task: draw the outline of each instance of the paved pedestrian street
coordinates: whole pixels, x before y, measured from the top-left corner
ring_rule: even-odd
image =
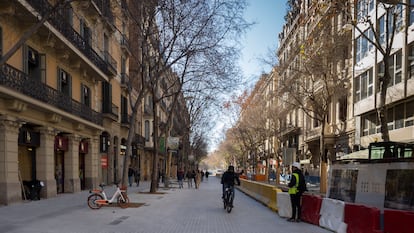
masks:
[[[54,198],[44,199],[37,201],[29,201],[0,207],[0,233],[7,233],[128,233],[273,233],[320,233],[331,232],[316,226],[302,222],[298,223],[287,222],[285,218],[280,218],[277,213],[272,211],[260,203],[236,190],[234,208],[230,214],[225,211],[221,200],[221,186],[218,178],[211,177],[202,182],[199,189],[188,189],[186,183],[183,189],[178,189],[175,184],[169,189],[160,188],[158,194],[149,194],[149,182],[142,182],[139,187],[132,187],[127,190],[133,206],[125,209],[113,206],[107,206],[97,210],[91,210],[87,205],[88,191],[72,194],[61,194]],[[106,187],[107,194],[112,195],[115,189]]]

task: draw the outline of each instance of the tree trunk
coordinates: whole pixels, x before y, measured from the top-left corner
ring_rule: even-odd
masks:
[[[320,193],[326,193],[327,191],[327,157],[325,151],[325,139],[324,141],[326,123],[324,119],[321,124],[320,143],[320,189]]]
[[[380,96],[379,105],[377,110],[378,118],[380,122],[381,126],[381,134],[382,140],[386,142],[390,140],[388,126],[386,100],[387,91],[388,85],[391,79],[390,74],[388,70],[389,69],[388,58],[386,60],[384,57],[383,61],[384,67],[384,77],[380,78]]]
[[[158,120],[156,104],[156,101],[153,101],[153,129],[153,136],[152,134],[153,142],[153,156],[152,171],[151,178],[150,193],[156,193],[158,186],[158,172],[158,145],[159,147],[158,139],[159,141],[158,134],[158,124],[159,126]],[[153,91],[153,98],[155,97],[155,93]]]

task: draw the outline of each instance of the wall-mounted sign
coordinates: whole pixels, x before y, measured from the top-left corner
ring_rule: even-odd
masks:
[[[88,142],[86,140],[82,140],[81,142],[80,140],[79,147],[79,153],[88,154]]]
[[[104,168],[108,168],[108,158],[105,154],[105,156],[102,156],[101,159],[101,167]]]
[[[68,138],[63,136],[58,135],[56,136],[55,137],[55,150],[67,151],[68,149]]]

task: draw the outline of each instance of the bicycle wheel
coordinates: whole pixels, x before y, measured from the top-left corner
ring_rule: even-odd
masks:
[[[232,197],[231,193],[229,193],[228,202],[226,209],[228,213],[230,213],[233,207],[233,195]]]
[[[122,192],[124,193],[120,193],[122,194],[118,196],[117,201],[118,205],[122,208],[127,208],[129,205],[129,199],[126,193]]]
[[[97,204],[96,201],[97,200],[102,200],[104,199],[102,195],[96,193],[92,194],[88,197],[88,203],[87,201],[89,208],[94,209],[99,209],[103,206],[101,204]]]

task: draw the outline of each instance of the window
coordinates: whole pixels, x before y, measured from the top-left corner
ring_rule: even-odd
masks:
[[[345,98],[341,98],[338,102],[339,102],[339,110],[338,117],[340,121],[345,122],[347,118],[347,98],[343,97]]]
[[[68,96],[71,96],[71,76],[67,72],[60,68],[58,68],[58,91],[59,91]]]
[[[395,107],[395,114],[394,119],[395,117],[395,124],[394,122],[395,127],[393,128],[397,129],[405,127],[404,126],[404,108],[405,104],[400,104]]]
[[[391,56],[388,61],[389,65],[390,80],[389,81],[388,87],[395,85],[401,82],[402,82],[402,53],[400,49],[399,51],[392,55]],[[384,65],[381,61],[381,63],[379,63],[379,74],[384,74]]]
[[[121,122],[123,123],[127,123],[129,122],[128,115],[128,99],[124,96],[121,95]]]
[[[401,5],[399,4],[385,14],[381,16],[378,23],[379,25],[379,31],[380,43],[382,44],[386,42],[386,35],[390,38],[393,31],[393,21],[395,20],[396,27],[395,29],[395,33],[397,33],[403,30],[404,29],[403,24],[403,8],[401,3]],[[387,32],[387,26],[389,30]],[[395,14],[395,19],[394,17]]]
[[[359,0],[357,4],[357,14],[358,20],[361,20],[362,18],[367,16],[373,10],[374,10],[375,5],[374,4],[374,0]]]
[[[377,116],[375,112],[370,114],[369,114],[362,117],[362,122],[361,120],[363,132],[363,136],[371,135],[376,133],[377,121]]]
[[[85,105],[86,106],[90,107],[91,105],[91,99],[90,88],[87,86],[83,84],[81,84],[81,91],[82,89],[81,98],[81,103]]]
[[[356,62],[358,62],[362,60],[364,58],[370,54],[368,53],[374,49],[374,48],[373,44],[366,38],[369,38],[372,42],[374,39],[374,35],[371,29],[369,29],[364,32],[364,35],[360,35],[357,39],[356,42]]]
[[[112,113],[112,85],[108,82],[104,81],[103,83],[102,81],[102,112],[105,113]]]
[[[410,100],[412,101],[406,103],[405,121],[405,127],[412,126],[414,125],[414,100]]]
[[[409,47],[408,64],[408,72],[407,72],[408,74],[407,79],[410,79],[414,77],[414,45],[412,45]]]
[[[91,31],[89,27],[86,24],[84,20],[80,20],[80,34],[81,36],[84,40],[84,45],[86,45],[91,46],[92,42]]]
[[[145,123],[145,140],[148,141],[150,140],[150,125],[148,120],[146,120]]]
[[[381,44],[384,44],[385,42],[385,34],[386,30],[385,21],[385,17],[384,15],[380,17],[378,25],[379,35],[379,40]]]
[[[45,83],[46,81],[46,58],[45,54],[41,54],[36,50],[30,47],[25,45],[22,50],[23,54],[23,71],[31,78],[40,82]]]
[[[373,80],[372,69],[370,69],[359,76],[355,78],[355,97],[356,102],[357,102],[366,98],[373,95]]]
[[[412,7],[410,7],[409,19],[409,23],[411,26],[414,22],[414,8]],[[413,6],[414,4],[414,0],[410,0],[410,5]]]
[[[394,128],[394,108],[389,108],[387,112],[387,120],[388,130],[393,130]]]

